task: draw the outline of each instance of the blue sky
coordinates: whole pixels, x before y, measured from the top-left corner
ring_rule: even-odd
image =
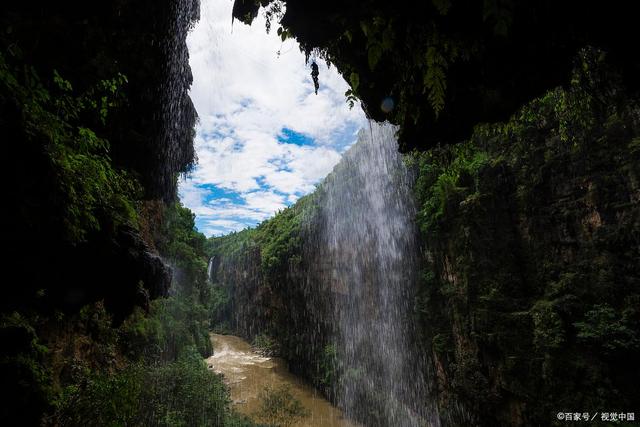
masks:
[[[231,23],[232,0],[201,0],[201,19],[188,37],[191,67],[194,77],[191,95],[200,117],[195,141],[198,163],[193,172],[179,184],[181,201],[196,214],[196,225],[205,235],[220,235],[254,226],[313,190],[318,182],[328,174],[344,152],[356,139],[356,133],[366,122],[360,106],[349,109],[343,93],[349,88],[337,71],[320,62],[320,91],[315,95],[308,65],[295,40],[282,41],[274,32],[266,34],[262,13],[251,27],[236,21]]]

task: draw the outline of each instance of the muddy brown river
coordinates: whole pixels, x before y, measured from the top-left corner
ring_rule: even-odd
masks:
[[[357,425],[344,418],[341,411],[332,405],[316,390],[288,371],[286,362],[279,358],[263,356],[253,350],[250,344],[238,337],[229,335],[210,334],[214,348],[214,355],[207,359],[208,366],[216,372],[221,373],[225,376],[225,381],[230,388],[231,396],[236,410],[245,415],[252,416],[260,407],[259,393],[269,386],[276,388],[283,386],[289,386],[292,394],[310,412],[310,416],[294,425],[298,427],[357,427]]]

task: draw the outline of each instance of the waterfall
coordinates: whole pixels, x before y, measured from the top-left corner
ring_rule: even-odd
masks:
[[[341,373],[336,392],[338,403],[350,418],[362,420],[368,425],[391,426],[406,426],[439,425],[435,404],[426,385],[427,364],[420,357],[412,332],[416,328],[410,321],[414,305],[415,277],[417,273],[417,233],[414,222],[415,212],[411,190],[411,178],[398,151],[394,126],[371,123],[369,128],[360,132],[357,143],[344,155],[343,159],[322,185],[319,238],[322,265],[312,274],[319,274],[332,295],[334,326],[333,339],[337,355],[337,366]]]
[[[209,282],[213,282],[212,274],[212,270],[213,266],[214,257],[210,257],[208,264],[207,271],[207,279]]]

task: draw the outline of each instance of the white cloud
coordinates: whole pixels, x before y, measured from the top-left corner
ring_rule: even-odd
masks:
[[[274,212],[286,208],[285,197],[277,194],[271,191],[258,191],[249,193],[244,196],[248,208],[261,212]]]
[[[221,235],[240,230],[247,227],[240,222],[235,220],[221,219],[208,219],[203,222],[203,229],[200,231],[210,236],[215,235]]]
[[[264,18],[260,16],[251,27],[236,21],[231,25],[232,0],[203,0],[201,4],[201,20],[188,37],[191,65],[194,77],[191,95],[200,117],[196,146],[199,163],[189,180],[181,183],[180,192],[183,203],[196,213],[199,228],[207,234],[218,234],[238,229],[265,219],[312,190],[315,184],[327,174],[338,161],[341,153],[352,141],[354,131],[364,124],[364,115],[359,107],[349,110],[343,94],[348,88],[340,74],[319,62],[321,91],[315,96],[309,68],[295,40],[281,41],[274,31],[268,36],[265,32]],[[285,128],[310,138],[314,143],[303,145],[283,142],[277,138]],[[237,196],[220,201],[218,196],[208,193],[208,184]]]
[[[187,206],[194,207],[200,206],[204,203],[206,190],[192,185],[182,185],[180,188],[180,198],[183,204]]]

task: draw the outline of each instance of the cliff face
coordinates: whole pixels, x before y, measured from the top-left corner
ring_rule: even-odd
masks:
[[[163,198],[170,201],[175,195],[175,174],[185,171],[192,163],[194,153],[192,143],[196,113],[187,94],[192,78],[189,66],[186,35],[193,22],[199,18],[199,0],[161,1],[138,0],[134,2],[120,0],[102,4],[65,2],[55,5],[45,1],[37,1],[28,5],[18,2],[10,2],[4,5],[0,19],[5,30],[0,37],[6,62],[33,66],[43,80],[50,79],[54,70],[71,83],[75,92],[82,92],[102,80],[110,79],[121,72],[128,82],[117,89],[126,96],[126,102],[110,112],[108,126],[95,126],[110,142],[110,155],[116,164],[137,173],[148,198]]]
[[[57,319],[75,314],[85,305],[103,301],[107,317],[119,324],[136,306],[148,307],[151,299],[167,295],[172,273],[159,256],[150,237],[163,213],[162,205],[149,200],[175,200],[176,175],[187,170],[193,162],[193,136],[196,113],[187,94],[191,81],[186,44],[186,33],[198,15],[199,5],[195,0],[177,1],[119,1],[102,3],[4,2],[0,15],[0,129],[4,144],[2,173],[9,205],[5,211],[7,225],[3,240],[6,246],[5,272],[14,281],[3,289],[0,318],[0,336],[4,342],[0,367],[4,380],[2,390],[2,418],[8,422],[18,415],[23,425],[36,424],[52,402],[51,355],[44,345],[55,347],[60,330],[74,328],[69,324],[56,326]]]
[[[329,343],[328,336],[332,330],[331,303],[331,293],[328,284],[320,282],[314,273],[320,269],[318,240],[313,233],[318,231],[317,198],[321,196],[317,193],[303,198],[297,203],[258,227],[209,241],[209,250],[212,255],[211,276],[215,289],[224,296],[221,304],[214,313],[213,324],[259,343],[275,344],[267,351],[275,351],[288,360],[292,371],[311,380],[330,396],[332,384],[326,376],[331,374],[330,360],[324,360],[323,352]]]
[[[53,4],[49,1],[26,4],[15,2],[4,5],[0,23],[6,29],[0,37],[2,47],[1,130],[7,142],[3,172],[13,184],[9,186],[7,197],[14,205],[8,210],[11,226],[6,236],[11,248],[8,263],[20,272],[33,271],[25,279],[27,283],[4,298],[3,307],[12,308],[31,304],[34,291],[46,287],[58,306],[77,308],[85,302],[106,298],[108,307],[123,315],[136,303],[145,305],[145,299],[166,294],[170,273],[151,252],[152,241],[143,241],[138,230],[145,219],[137,216],[141,199],[174,200],[177,174],[187,170],[193,162],[193,136],[196,113],[187,94],[191,81],[185,35],[199,12],[198,1],[177,2],[118,2],[106,4]],[[140,281],[145,285],[148,296],[136,295]],[[39,266],[33,272],[34,259]]]
[[[602,86],[595,92],[584,90],[584,75],[577,73],[571,90],[554,90],[524,107],[506,124],[478,127],[471,141],[407,156],[406,162],[416,173],[415,189],[422,247],[415,311],[411,315],[432,368],[440,415],[446,425],[550,425],[559,411],[585,411],[579,408],[638,407],[636,359],[640,356],[639,268],[640,254],[639,117],[636,105],[613,86]],[[323,220],[318,208],[326,201],[325,192],[332,179],[343,179],[340,169],[350,167],[343,161],[317,192],[255,229],[212,240],[213,279],[229,298],[219,320],[231,319],[231,329],[249,338],[262,334],[272,336],[297,373],[304,375],[331,396],[343,376],[330,339],[335,327],[332,304],[344,297],[339,285],[320,280],[326,258],[316,241]],[[615,75],[603,72],[602,81],[615,81]],[[594,61],[587,51],[580,60]],[[354,251],[368,251],[362,245]]]
[[[417,189],[424,243],[425,264],[421,298],[422,324],[434,355],[441,405],[453,409],[463,401],[476,421],[489,425],[548,425],[560,408],[638,406],[637,370],[633,366],[640,355],[638,298],[640,214],[638,176],[638,111],[634,102],[623,101],[617,104],[601,92],[590,96],[575,87],[568,91],[555,90],[525,107],[507,126],[480,129],[472,141],[459,147],[435,150],[420,156]]]

